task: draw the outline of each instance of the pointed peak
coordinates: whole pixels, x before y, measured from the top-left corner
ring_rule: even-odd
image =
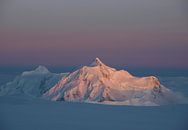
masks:
[[[99,58],[95,58],[95,60],[89,65],[92,66],[103,66],[104,64]]]
[[[35,70],[36,72],[47,73],[50,71],[44,66],[42,65],[39,65]]]
[[[94,61],[99,64],[103,64],[101,60],[97,57],[97,59],[96,57]]]

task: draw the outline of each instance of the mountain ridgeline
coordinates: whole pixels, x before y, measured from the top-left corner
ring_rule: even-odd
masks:
[[[137,77],[132,75],[128,72],[124,70],[117,70],[106,65],[97,57],[90,65],[83,67],[71,73],[67,73],[55,74],[48,71],[44,66],[40,66],[33,71],[24,72],[19,76],[16,77],[13,81],[6,84],[0,87],[0,95],[10,95],[21,94],[29,96],[38,97],[49,100],[56,101],[82,102],[103,104],[124,105],[152,106],[171,104],[177,103],[181,103],[181,96],[177,96],[177,95],[167,88],[163,86],[157,78],[153,76],[145,77]]]

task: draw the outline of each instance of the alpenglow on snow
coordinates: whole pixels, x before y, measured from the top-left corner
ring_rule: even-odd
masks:
[[[179,102],[179,100],[172,91],[161,85],[159,80],[155,76],[143,77],[136,77],[132,75],[128,72],[124,70],[117,70],[106,65],[97,57],[89,66],[84,66],[78,70],[77,70],[62,78],[59,82],[43,95],[43,98],[55,101],[67,101],[78,102],[99,103],[103,104],[126,105],[162,105],[171,103],[175,103]]]

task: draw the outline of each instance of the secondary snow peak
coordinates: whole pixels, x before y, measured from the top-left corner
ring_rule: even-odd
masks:
[[[35,72],[48,73],[49,73],[49,71],[45,66],[41,65],[39,65],[35,70]]]

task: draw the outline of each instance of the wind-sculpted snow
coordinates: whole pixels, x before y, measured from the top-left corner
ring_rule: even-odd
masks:
[[[162,85],[161,85],[159,80],[155,76],[143,77],[136,77],[124,70],[117,70],[113,68],[107,66],[103,63],[97,58],[96,58],[94,62],[88,66],[85,66],[78,70],[72,73],[65,77],[61,80],[53,87],[43,95],[43,98],[52,100],[57,101],[68,101],[79,102],[100,103],[104,104],[125,105],[147,105],[151,106],[168,104],[173,103],[180,103],[181,101],[179,97],[175,96],[173,92]]]
[[[43,66],[39,66],[39,67],[32,71],[28,71],[24,72],[20,75],[15,78],[12,82],[8,82],[8,83],[0,87],[0,95],[18,95],[22,94],[35,97],[39,97],[48,90],[60,80],[65,74],[55,74],[48,71],[48,69]]]

